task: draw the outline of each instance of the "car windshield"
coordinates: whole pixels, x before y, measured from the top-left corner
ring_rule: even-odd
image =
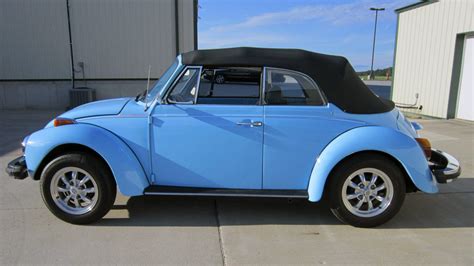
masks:
[[[157,95],[161,92],[164,86],[171,77],[174,72],[178,66],[179,64],[178,60],[175,60],[173,63],[162,75],[155,83],[151,88],[146,97],[145,103],[149,103],[154,100]],[[143,97],[139,100],[143,101]]]

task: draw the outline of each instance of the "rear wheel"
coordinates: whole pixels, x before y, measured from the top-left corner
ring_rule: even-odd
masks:
[[[344,162],[336,168],[331,177],[329,190],[330,195],[331,209],[337,218],[343,222],[359,227],[374,227],[382,224],[388,221],[398,212],[401,207],[405,197],[405,182],[402,170],[392,161],[384,156],[372,154],[365,154],[350,159]]]
[[[84,153],[72,153],[60,156],[49,163],[45,168],[42,174],[40,182],[41,193],[43,200],[50,211],[59,218],[67,222],[75,224],[85,224],[94,222],[102,218],[110,209],[115,201],[116,193],[116,187],[115,182],[106,165],[98,158],[92,155]]]

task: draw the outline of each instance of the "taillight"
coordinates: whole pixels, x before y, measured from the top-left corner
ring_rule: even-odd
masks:
[[[428,139],[424,138],[416,138],[417,141],[420,146],[424,152],[426,157],[429,159],[431,156],[432,151],[431,148],[431,144]]]
[[[61,118],[59,117],[53,120],[55,121],[53,123],[55,128],[56,127],[65,125],[74,124],[77,122],[75,120],[67,118]]]

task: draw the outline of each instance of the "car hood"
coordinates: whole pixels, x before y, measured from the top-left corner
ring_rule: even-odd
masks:
[[[114,115],[119,114],[123,108],[131,98],[115,98],[117,99],[112,99],[97,101],[85,104],[77,107],[71,110],[66,112],[59,116],[60,117],[75,119],[95,116]]]

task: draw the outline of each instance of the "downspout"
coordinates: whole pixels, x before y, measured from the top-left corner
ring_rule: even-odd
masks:
[[[198,24],[198,0],[194,0],[193,2],[194,6],[193,5],[194,13],[193,21],[194,23],[194,50],[198,50]]]
[[[74,90],[75,86],[75,77],[74,64],[73,47],[71,30],[70,15],[70,5],[69,0],[66,0],[67,10],[67,19],[68,27],[69,43],[70,53],[71,71],[71,81],[72,87]]]
[[[179,5],[178,0],[175,0],[175,35],[176,41],[175,39],[176,49],[176,55],[177,57],[180,53],[179,44]]]

